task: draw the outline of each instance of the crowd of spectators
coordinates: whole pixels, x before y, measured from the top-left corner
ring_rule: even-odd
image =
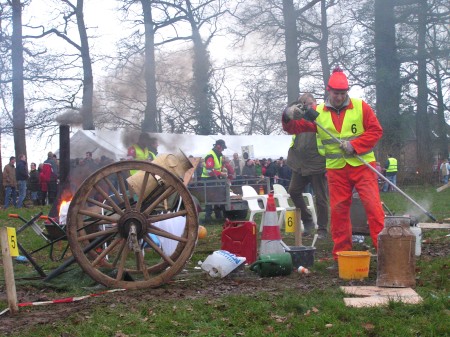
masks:
[[[241,183],[246,182],[255,182],[266,177],[270,178],[270,184],[272,189],[274,183],[282,184],[287,189],[290,181],[292,172],[288,165],[286,165],[286,160],[282,157],[275,160],[264,158],[260,159],[254,158],[241,158],[238,153],[234,153],[232,158],[225,156],[222,157],[223,169],[227,174],[227,178],[232,185],[235,181]],[[197,168],[194,176],[194,180],[201,176],[204,164],[204,159],[203,157]]]
[[[9,163],[3,168],[3,184],[5,191],[5,197],[4,210],[12,205],[18,208],[25,207],[45,205],[54,203],[57,197],[59,182],[59,161],[56,155],[51,152],[49,152],[45,161],[37,166],[35,162],[31,162],[29,170],[25,155],[20,155],[17,164],[15,156],[11,157]],[[70,178],[71,188],[75,191],[85,178],[98,169],[115,161],[105,156],[94,159],[91,152],[86,152],[86,157],[71,160],[71,171]]]

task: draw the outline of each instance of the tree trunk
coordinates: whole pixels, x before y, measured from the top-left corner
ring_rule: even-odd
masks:
[[[3,166],[2,157],[0,154],[0,205],[4,205],[4,194],[3,177]],[[2,131],[0,127],[0,150],[2,147]],[[1,150],[0,153],[1,155]]]
[[[201,39],[198,29],[193,27],[194,57],[193,71],[194,73],[193,93],[195,101],[195,105],[198,112],[198,119],[199,123],[198,134],[203,135],[208,135],[214,133],[213,127],[212,112],[209,95],[209,72],[210,70],[208,53]]]
[[[283,14],[285,25],[285,52],[287,76],[287,90],[288,102],[294,102],[298,98],[299,92],[299,84],[300,78],[298,60],[297,32],[295,11],[294,7],[293,0],[283,0]]]
[[[443,94],[442,87],[442,77],[440,71],[440,64],[436,58],[434,64],[436,81],[437,115],[438,123],[437,127],[437,131],[439,139],[439,152],[440,158],[449,158],[449,153],[448,149],[449,145],[449,140],[447,134],[447,125],[445,117],[445,107]]]
[[[375,54],[376,76],[376,109],[377,115],[383,128],[383,137],[380,142],[381,152],[386,155],[388,151],[398,158],[401,145],[399,134],[400,127],[399,116],[399,108],[401,87],[399,71],[400,64],[398,59],[395,35],[395,21],[394,6],[392,0],[375,0]]]
[[[326,0],[321,0],[321,24],[320,22],[321,30],[321,35],[322,35],[319,46],[319,55],[322,68],[324,87],[326,87],[328,83],[330,75],[330,65],[328,59],[328,42],[329,34],[327,24]],[[327,90],[326,93],[327,95]]]
[[[17,158],[21,154],[26,154],[25,123],[25,116],[26,112],[25,108],[24,89],[23,77],[24,65],[22,35],[22,5],[20,0],[11,0],[13,12],[12,17],[13,24],[12,41],[11,49],[12,48],[12,84],[13,106],[13,134],[15,146],[15,154]]]
[[[192,39],[194,47],[193,74],[193,80],[192,93],[194,98],[196,111],[198,114],[198,123],[197,134],[202,135],[215,134],[213,119],[212,117],[213,111],[210,93],[210,85],[209,81],[210,77],[211,66],[206,46],[203,41],[200,34],[198,25],[192,12],[192,6],[191,1],[186,0],[188,18],[192,31]]]
[[[432,151],[430,151],[431,138],[429,118],[427,114],[428,91],[427,82],[427,72],[426,47],[425,43],[427,10],[427,0],[420,0],[418,16],[418,74],[417,78],[418,84],[417,109],[416,124],[417,146],[417,153],[418,171],[424,180],[431,177],[432,167]]]
[[[82,126],[84,130],[95,130],[92,107],[93,109],[93,89],[94,85],[93,80],[92,64],[91,60],[89,47],[83,11],[84,4],[84,0],[77,0],[76,16],[81,45],[80,49],[83,67],[83,92],[81,112],[82,118]]]
[[[144,120],[142,124],[142,130],[145,132],[158,132],[158,125],[157,121],[158,117],[157,102],[156,75],[155,46],[155,37],[154,26],[152,16],[151,1],[141,0],[143,10],[145,30],[145,72],[146,94],[146,104],[144,116]]]

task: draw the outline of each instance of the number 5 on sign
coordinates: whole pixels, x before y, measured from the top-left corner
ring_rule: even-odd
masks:
[[[17,243],[16,229],[11,227],[7,227],[7,231],[8,241],[10,249],[10,255],[13,257],[19,256],[18,244]]]
[[[296,213],[295,210],[287,210],[285,213],[285,232],[288,233],[293,233],[295,232],[296,222],[296,216],[295,218]]]

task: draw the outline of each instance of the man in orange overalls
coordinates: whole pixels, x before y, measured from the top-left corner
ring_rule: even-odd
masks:
[[[291,134],[314,131],[318,133],[321,141],[323,150],[318,152],[325,155],[331,211],[331,233],[334,244],[333,251],[333,257],[337,261],[337,252],[352,250],[352,231],[350,219],[350,209],[353,190],[355,188],[358,192],[366,212],[372,240],[374,247],[377,248],[377,236],[384,226],[384,213],[380,199],[376,174],[353,155],[357,154],[374,167],[376,162],[373,149],[382,135],[382,129],[376,116],[371,107],[361,99],[349,98],[348,93],[349,87],[347,78],[340,68],[336,68],[330,77],[327,88],[329,95],[328,99],[314,110],[303,110],[296,106],[289,107],[284,110],[282,118],[283,129]],[[341,141],[338,142],[311,121],[315,121]]]

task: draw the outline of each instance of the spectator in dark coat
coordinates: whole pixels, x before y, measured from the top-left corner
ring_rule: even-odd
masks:
[[[286,165],[285,160],[280,158],[279,162],[278,171],[279,183],[285,187],[287,190],[288,188],[290,183],[292,172],[292,171],[288,165]]]
[[[273,160],[269,158],[268,160],[267,158],[267,164],[268,162],[266,169],[265,176],[270,178],[270,189],[273,190],[273,186],[275,178],[276,177],[278,176],[278,170],[277,163],[272,161]]]
[[[19,160],[17,161],[16,170],[16,177],[19,195],[18,197],[17,208],[21,208],[25,205],[23,203],[25,199],[27,191],[28,171],[27,163],[26,161],[26,157],[24,154],[20,154],[22,155],[19,155]]]
[[[40,195],[41,187],[40,189],[39,173],[37,169],[36,168],[36,164],[31,162],[29,176],[27,187],[27,188],[30,192],[31,199],[33,203],[34,206],[40,205],[41,201]]]

